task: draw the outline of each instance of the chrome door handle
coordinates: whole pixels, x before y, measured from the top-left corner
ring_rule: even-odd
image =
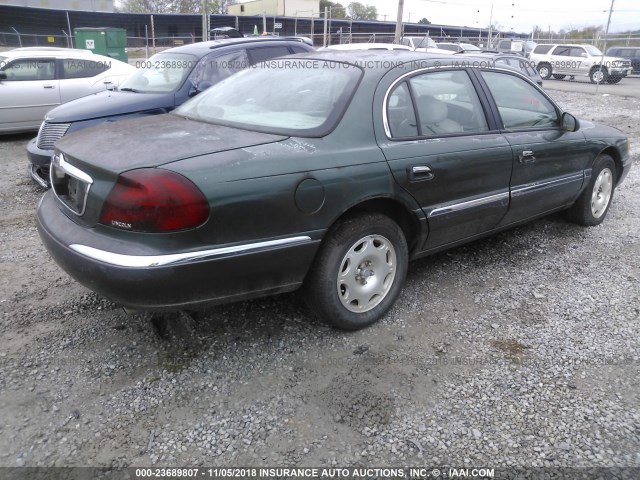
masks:
[[[55,86],[50,84],[47,84],[43,85],[43,88],[48,89],[53,89],[54,87]]]
[[[536,157],[534,156],[534,152],[530,150],[524,150],[519,157],[519,162],[523,164],[532,163],[536,161]]]
[[[411,173],[410,177],[415,180],[430,180],[434,178],[434,174],[429,166],[421,165],[423,166],[415,166],[411,167]]]

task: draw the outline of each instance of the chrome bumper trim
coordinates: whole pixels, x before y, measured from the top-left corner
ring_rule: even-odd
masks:
[[[241,253],[247,253],[258,250],[284,246],[291,246],[311,242],[311,236],[298,236],[289,238],[247,244],[200,251],[161,255],[127,255],[110,252],[79,244],[71,244],[69,248],[90,258],[115,266],[135,268],[154,267],[178,264],[210,258]]]
[[[48,182],[47,182],[37,174],[37,167],[31,163],[28,168],[28,172],[33,181],[39,186],[44,189],[48,190],[50,187]]]

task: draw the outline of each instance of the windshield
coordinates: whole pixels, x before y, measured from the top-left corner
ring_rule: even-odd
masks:
[[[240,72],[215,85],[176,109],[174,113],[191,119],[262,132],[301,136],[318,137],[325,135],[331,130],[346,108],[361,75],[361,70],[353,65],[320,60],[287,59],[270,61]]]
[[[153,56],[147,60],[143,60],[138,63],[139,69],[120,86],[120,90],[128,90],[145,93],[168,93],[176,90],[182,85],[184,80],[196,64],[198,60],[195,56],[186,54],[168,53],[160,53]]]
[[[599,49],[593,46],[587,45],[584,46],[584,47],[589,54],[593,56],[602,56],[603,54]]]

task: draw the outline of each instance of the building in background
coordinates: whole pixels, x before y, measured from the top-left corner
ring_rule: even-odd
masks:
[[[104,12],[115,12],[114,0],[0,0],[0,5],[51,9],[81,11]]]
[[[249,16],[257,16],[261,15],[274,16],[301,17],[319,17],[319,0],[254,0],[228,6],[228,15]]]

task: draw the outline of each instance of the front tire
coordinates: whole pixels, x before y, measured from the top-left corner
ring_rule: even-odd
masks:
[[[602,223],[610,207],[613,197],[616,181],[616,170],[614,160],[608,155],[601,155],[596,160],[592,169],[592,175],[588,185],[574,204],[567,212],[568,218],[575,223],[585,226],[594,226]]]
[[[538,65],[537,70],[543,80],[547,80],[551,78],[552,74],[552,68],[550,64],[546,63],[541,63],[543,64]]]
[[[607,83],[611,84],[615,84],[619,83],[622,79],[622,77],[620,76],[615,76],[611,75],[607,80]]]
[[[311,311],[324,321],[337,328],[352,331],[366,327],[381,318],[395,302],[401,290],[407,273],[408,253],[407,241],[401,228],[388,217],[375,213],[364,213],[359,215],[349,217],[341,221],[330,230],[305,281],[304,292],[305,300]]]
[[[600,83],[606,83],[608,78],[608,73],[606,68],[602,67],[602,69],[599,67],[594,67],[590,72],[589,76],[591,83],[597,84]]]

